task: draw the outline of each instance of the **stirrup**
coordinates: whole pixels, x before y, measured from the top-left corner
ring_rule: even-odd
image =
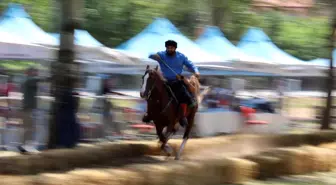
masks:
[[[188,104],[188,108],[192,108],[196,106],[197,104],[197,102],[196,101],[192,101],[194,102],[189,105]]]

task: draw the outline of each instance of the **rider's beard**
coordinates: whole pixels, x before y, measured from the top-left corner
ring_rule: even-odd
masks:
[[[175,55],[175,51],[166,51],[169,56],[171,56]]]

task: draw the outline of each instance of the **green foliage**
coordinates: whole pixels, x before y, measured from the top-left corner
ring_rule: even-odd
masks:
[[[2,60],[0,63],[0,68],[5,68],[9,70],[21,71],[33,66],[40,66],[40,65],[34,62],[30,61],[16,61],[6,60]]]
[[[194,40],[196,28],[211,24],[216,20],[228,39],[235,43],[239,40],[243,33],[251,26],[264,28],[264,30],[278,46],[291,54],[306,60],[329,57],[329,52],[327,48],[329,28],[327,18],[313,17],[296,17],[273,11],[260,13],[251,9],[250,4],[251,0],[152,0],[85,0],[85,20],[83,25],[84,29],[88,30],[96,39],[110,47],[115,47],[139,33],[143,29],[156,17],[166,17],[172,21],[184,34]],[[59,29],[60,15],[56,5],[59,0],[2,0],[0,3],[0,11],[6,7],[9,2],[19,3],[23,4],[35,23],[47,32],[57,32]]]
[[[319,57],[324,57],[328,58],[330,54],[327,45],[328,41],[328,37],[330,34],[329,24],[326,19],[316,18],[297,18],[293,19],[290,17],[285,17],[284,21],[280,27],[279,32],[283,33],[274,39],[278,46],[282,48],[286,51],[294,55],[306,60]]]
[[[48,0],[1,0],[0,3],[0,11],[4,10],[7,7],[8,3],[16,3],[24,5],[26,10],[30,15],[35,23],[40,26],[45,30],[47,31],[51,31],[53,27],[53,20],[52,22],[54,10],[53,12],[53,6],[52,1]]]

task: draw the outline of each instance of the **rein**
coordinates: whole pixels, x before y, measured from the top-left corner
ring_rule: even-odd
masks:
[[[167,109],[170,105],[173,100],[175,99],[176,102],[177,100],[174,94],[173,94],[171,89],[169,87],[169,91],[172,93],[173,99],[171,96],[169,101],[160,113],[161,114],[165,113]],[[148,93],[148,96],[146,98],[147,101],[150,100],[152,93],[152,92],[156,86],[157,77],[154,81],[154,82],[151,88]]]
[[[149,90],[148,95],[146,98],[147,102],[149,100],[152,94],[153,89],[154,90],[156,82],[157,79],[156,78],[153,84],[155,85],[152,85],[151,89]]]

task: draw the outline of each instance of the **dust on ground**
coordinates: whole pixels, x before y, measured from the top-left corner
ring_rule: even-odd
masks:
[[[336,183],[336,171],[331,171],[333,172],[319,172],[311,174],[305,175],[299,175],[282,177],[274,179],[271,179],[263,181],[252,181],[244,183],[244,185],[335,185]]]

